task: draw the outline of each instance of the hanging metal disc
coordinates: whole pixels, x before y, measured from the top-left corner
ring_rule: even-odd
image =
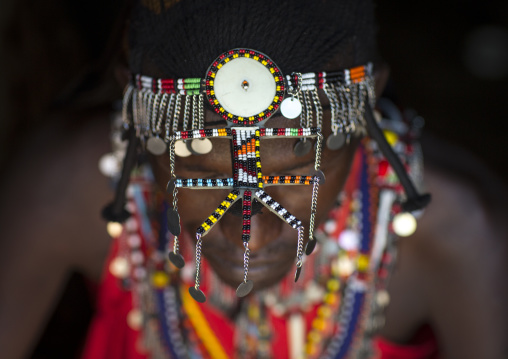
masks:
[[[312,148],[312,141],[308,139],[300,139],[294,146],[293,150],[295,155],[299,157],[302,157],[308,154]]]
[[[316,170],[318,171],[313,171],[315,172],[311,175],[314,177],[317,176],[319,179],[319,184],[322,185],[326,182],[326,179],[324,173],[320,170]]]
[[[237,297],[243,297],[249,294],[253,288],[253,282],[252,280],[248,280],[246,281],[241,283],[237,288],[236,293]]]
[[[313,251],[314,250],[317,243],[317,240],[314,238],[308,242],[306,246],[305,251],[306,255],[310,255]]]
[[[301,103],[298,99],[291,96],[287,98],[282,101],[280,110],[282,115],[287,118],[289,119],[293,119],[299,116],[301,116],[300,115],[302,111],[302,107]]]
[[[168,228],[171,233],[176,236],[180,235],[181,231],[180,224],[180,218],[178,212],[173,208],[168,208],[167,212]]]
[[[337,150],[341,148],[345,145],[346,141],[346,136],[342,133],[338,133],[336,134],[332,134],[327,138],[326,143],[327,147],[331,150]]]
[[[190,287],[189,289],[189,293],[193,299],[197,301],[198,302],[203,303],[206,301],[206,297],[204,293],[199,289],[197,289],[194,287]]]
[[[188,150],[186,141],[182,141],[180,140],[175,142],[175,154],[180,157],[187,157],[191,155],[192,154],[191,151]]]
[[[201,139],[193,139],[191,143],[191,148],[194,153],[201,155],[206,154],[210,152],[212,150],[213,146],[212,142],[208,138],[205,138]]]
[[[168,258],[173,265],[180,269],[184,267],[185,263],[183,256],[179,253],[175,253],[172,251],[168,253]]]
[[[155,155],[160,155],[164,154],[167,148],[166,144],[161,138],[157,137],[150,137],[147,142],[146,147],[149,152]]]
[[[295,274],[295,282],[297,282],[299,278],[301,273],[302,267],[297,267]]]

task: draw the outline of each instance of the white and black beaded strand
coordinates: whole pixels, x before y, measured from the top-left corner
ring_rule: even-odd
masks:
[[[200,233],[196,233],[196,268],[195,285],[189,288],[189,293],[193,299],[203,304],[206,300],[206,296],[200,288],[200,277],[201,261],[201,257],[202,237]]]

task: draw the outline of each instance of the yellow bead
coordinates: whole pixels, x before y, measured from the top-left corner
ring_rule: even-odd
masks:
[[[308,338],[311,343],[316,343],[320,341],[321,340],[321,336],[317,331],[313,330],[309,332],[308,337]]]
[[[388,130],[384,130],[383,132],[386,139],[388,143],[393,147],[398,140],[398,137],[396,133],[393,132]]]
[[[340,283],[339,280],[335,279],[329,279],[327,283],[328,290],[334,292],[338,291],[340,287]]]
[[[357,265],[358,271],[363,272],[364,272],[368,269],[369,263],[369,259],[367,255],[362,254],[358,257],[357,261]]]
[[[152,276],[152,284],[155,288],[160,289],[161,289],[168,285],[169,281],[169,277],[165,272],[161,271],[156,271]]]
[[[324,305],[319,307],[317,312],[319,316],[323,318],[327,318],[331,316],[332,312],[331,310],[328,306],[324,306]]]
[[[323,331],[325,329],[326,325],[326,324],[325,320],[317,318],[315,319],[314,319],[312,323],[312,327],[319,331]]]

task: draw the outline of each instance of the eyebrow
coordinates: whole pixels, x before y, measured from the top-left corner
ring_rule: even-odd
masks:
[[[203,162],[190,164],[185,162],[181,164],[180,163],[179,167],[189,171],[218,173],[222,171],[217,171],[213,169],[208,168]],[[303,168],[315,163],[315,158],[310,158],[309,160],[301,163],[296,163],[291,166],[285,168],[277,169],[278,172],[282,172],[295,170]]]

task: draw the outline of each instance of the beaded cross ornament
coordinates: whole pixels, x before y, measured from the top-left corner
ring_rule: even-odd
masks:
[[[334,150],[343,146],[354,132],[365,132],[365,101],[375,98],[371,64],[331,73],[296,73],[286,76],[268,56],[250,49],[234,49],[220,55],[210,66],[204,78],[168,79],[157,79],[135,74],[132,82],[126,89],[123,102],[124,124],[126,128],[133,126],[137,136],[148,151],[156,155],[161,155],[169,149],[171,177],[166,189],[172,197],[172,205],[167,211],[169,231],[174,235],[173,251],[169,253],[169,258],[174,265],[181,268],[185,265],[179,250],[178,237],[181,231],[177,202],[177,193],[180,188],[198,189],[205,188],[231,189],[230,193],[196,230],[196,277],[194,287],[189,288],[190,295],[200,303],[207,299],[199,288],[202,239],[237,200],[242,199],[244,258],[244,279],[235,292],[240,298],[246,295],[253,289],[253,282],[248,279],[249,249],[252,209],[252,202],[256,200],[298,231],[295,282],[300,274],[304,249],[304,230],[302,222],[264,191],[264,187],[274,185],[304,185],[313,186],[310,217],[309,236],[305,253],[310,255],[316,243],[313,233],[319,184],[324,183],[324,175],[319,168],[323,141],[322,129],[323,121],[323,109],[317,89],[322,89],[330,105],[331,119],[331,132],[326,141],[327,147]],[[263,174],[260,147],[263,139],[292,138],[299,139],[294,148],[295,156],[305,156],[312,148],[312,138],[316,141],[314,173],[295,176],[267,176]],[[211,179],[192,178],[186,179],[177,178],[175,172],[175,156],[183,157],[208,153],[214,148],[210,138],[222,138],[232,141],[233,169],[233,178]],[[264,123],[279,110],[284,117],[292,119],[300,116],[300,128],[265,128]],[[205,128],[204,105],[209,106],[227,122],[226,128]]]

